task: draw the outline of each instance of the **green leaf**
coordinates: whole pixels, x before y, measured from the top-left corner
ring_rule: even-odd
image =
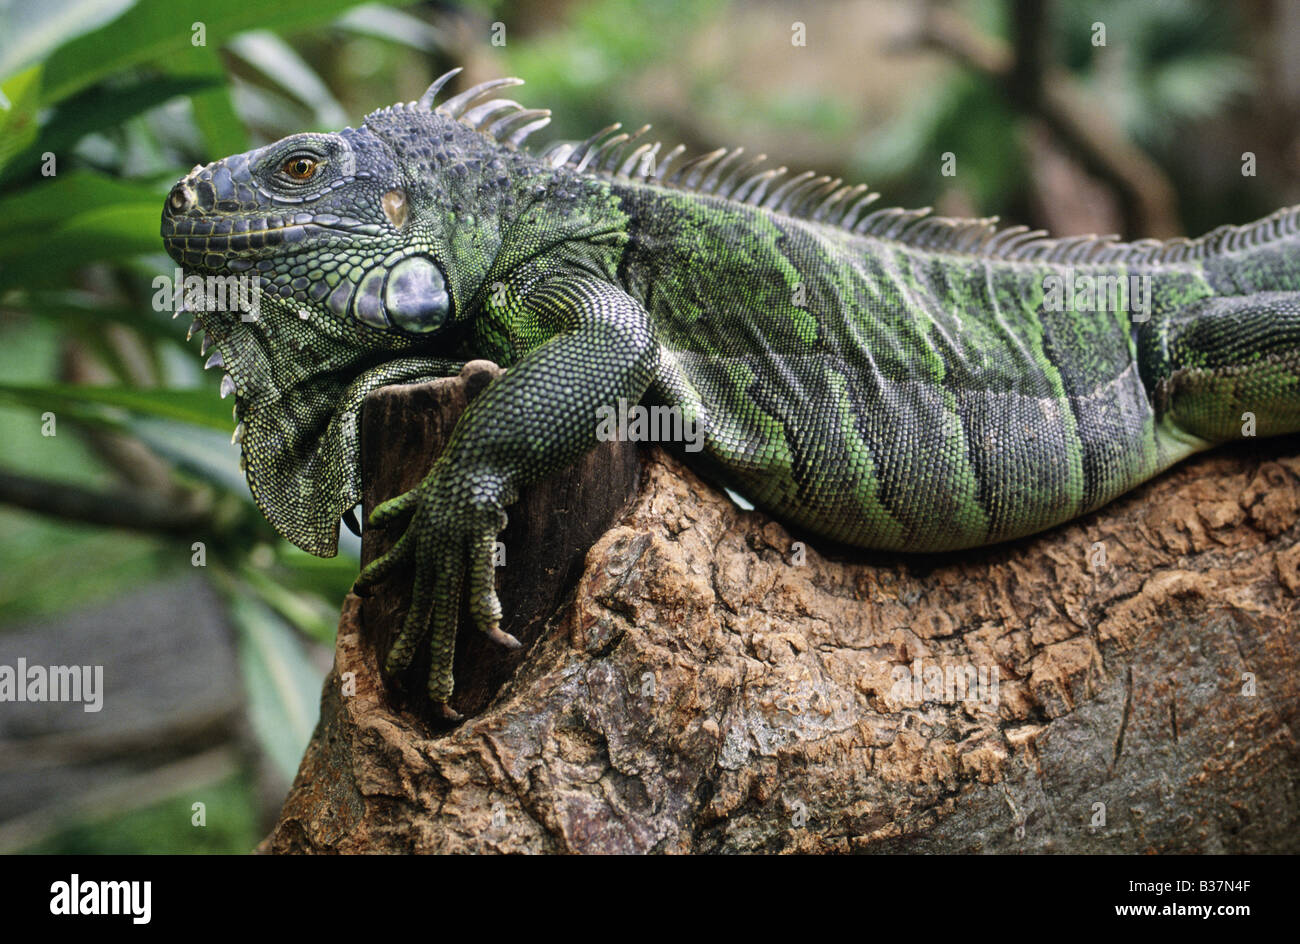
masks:
[[[38,132],[37,116],[42,68],[36,65],[8,79],[0,85],[0,171],[35,140]]]
[[[163,315],[148,316],[137,307],[109,303],[93,293],[70,291],[31,292],[23,300],[23,307],[37,317],[53,323],[61,328],[72,326],[85,330],[101,332],[110,324],[125,325],[153,339],[180,341],[182,337],[176,326]]]
[[[60,521],[25,511],[0,506],[0,525],[6,537],[0,553],[0,611],[5,622],[44,618],[99,600],[105,600],[129,594],[134,587],[156,578],[166,559],[161,551],[165,544],[153,536]],[[50,490],[57,490],[62,482],[51,480]]]
[[[235,37],[229,50],[269,78],[300,102],[312,110],[314,124],[319,128],[336,129],[348,123],[347,113],[312,67],[288,44],[274,34],[264,31],[254,31]]]
[[[115,799],[122,805],[84,807],[73,804],[47,834],[17,851],[27,854],[52,855],[183,855],[206,854],[246,855],[266,832],[257,815],[263,803],[257,779],[249,770],[233,773],[234,748],[219,749],[185,765],[187,772],[194,764],[200,779],[216,774],[221,778],[207,783],[187,778],[179,783],[168,777],[178,794],[160,802],[150,789]],[[207,825],[200,829],[192,827],[193,804],[197,798],[206,805]]]
[[[149,202],[118,205],[76,214],[38,241],[29,240],[23,248],[0,253],[0,292],[19,285],[46,286],[59,283],[62,273],[94,261],[119,260],[155,250],[159,243],[158,224],[161,213],[161,202],[152,198]]]
[[[98,28],[117,17],[134,4],[135,0],[43,0],[36,2],[0,4],[0,78],[9,76],[25,66],[43,59],[52,51],[78,36]]]
[[[247,585],[257,593],[260,599],[303,633],[325,644],[333,644],[339,617],[336,608],[327,604],[318,596],[299,592],[268,576],[249,564],[240,569],[241,576]]]
[[[245,0],[176,0],[166,4],[141,4],[108,25],[76,39],[55,51],[47,63],[45,103],[56,102],[123,69],[148,62],[164,62],[175,71],[193,75],[198,70],[186,68],[183,61],[190,56],[207,56],[208,52],[193,44],[201,37],[192,27],[197,23],[203,25],[203,42],[217,49],[241,32],[257,28],[287,33],[329,22],[345,10],[358,5],[357,0],[315,0],[310,5],[288,0],[250,3]]]
[[[308,592],[332,602],[331,640],[337,623],[337,604],[351,589],[359,571],[359,541],[346,541],[341,538],[351,537],[349,532],[341,535],[338,555],[331,558],[316,557],[282,540],[276,545],[276,561],[282,575],[281,582],[303,592]]]
[[[0,236],[0,259],[15,247],[29,247],[35,237],[45,238],[50,230],[78,214],[110,207],[152,202],[159,220],[166,189],[124,181],[85,171],[77,171],[55,177],[0,199],[0,220],[4,220],[4,228]],[[158,220],[149,228],[154,232],[156,249],[161,245],[156,233]]]
[[[62,384],[16,385],[0,383],[0,400],[42,411],[66,410],[80,418],[94,419],[103,415],[102,408],[116,408],[143,415],[175,420],[209,428],[229,431],[232,427],[230,408],[210,390],[79,386]]]
[[[224,76],[209,76],[191,77],[159,76],[120,87],[95,87],[56,106],[40,131],[36,141],[8,167],[3,167],[0,179],[34,170],[41,154],[51,152],[62,158],[80,140],[87,135],[113,128],[178,96],[192,94],[224,83]]]
[[[263,748],[287,784],[293,779],[318,717],[322,674],[309,660],[305,651],[289,626],[266,605],[259,601],[247,584],[226,578],[231,618],[238,632],[240,657],[249,703],[249,712],[253,728]]]
[[[138,416],[127,419],[124,428],[138,438],[154,452],[193,477],[220,488],[250,505],[253,501],[245,476],[239,466],[240,450],[230,442],[233,422],[226,412],[226,429],[218,430],[172,420]]]
[[[226,82],[226,72],[215,46],[191,47],[184,56],[177,56],[167,64],[174,72],[193,78],[208,79],[217,86],[191,97],[195,121],[210,154],[217,155],[242,152],[249,149],[250,143],[244,124],[234,109]]]
[[[425,52],[434,53],[443,50],[446,44],[440,31],[435,27],[414,16],[382,4],[367,4],[349,12],[338,20],[337,27],[356,33],[408,46]]]

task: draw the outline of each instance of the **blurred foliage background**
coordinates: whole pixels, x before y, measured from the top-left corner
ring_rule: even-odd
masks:
[[[117,671],[101,720],[66,706],[0,706],[0,851],[248,851],[266,831],[315,722],[338,606],[357,570],[356,541],[325,562],[279,541],[252,505],[229,440],[233,423],[180,320],[154,306],[153,278],[174,272],[157,235],[165,192],[188,168],[301,130],[335,130],[392,101],[415,99],[441,71],[462,64],[467,83],[508,74],[527,79],[519,100],[555,111],[549,138],[580,138],[612,122],[653,123],[660,139],[698,149],[741,144],[780,163],[872,183],[893,205],[932,205],[951,215],[996,215],[1060,233],[1119,232],[1128,237],[1197,233],[1299,201],[1300,4],[1277,0],[1221,4],[1206,0],[955,0],[951,3],[853,0],[806,4],[712,0],[564,0],[359,4],[346,0],[0,0],[0,662],[106,663]],[[186,635],[208,619],[221,628],[215,636]],[[205,803],[206,826],[194,826],[194,803]],[[114,685],[139,697],[113,699]]]

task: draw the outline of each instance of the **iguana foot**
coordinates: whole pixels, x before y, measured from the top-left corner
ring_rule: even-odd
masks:
[[[352,589],[362,596],[409,561],[415,569],[411,602],[401,630],[385,658],[384,671],[393,676],[409,668],[421,643],[428,637],[431,651],[428,693],[446,717],[456,721],[461,717],[446,704],[454,689],[453,669],[454,649],[462,591],[468,582],[470,613],[476,627],[494,641],[515,650],[522,645],[514,636],[499,629],[503,611],[495,590],[494,554],[497,534],[506,526],[506,513],[498,496],[504,491],[498,479],[490,475],[454,473],[447,464],[436,463],[421,485],[375,508],[369,519],[370,526],[382,527],[410,517],[404,532],[391,549],[364,568]]]

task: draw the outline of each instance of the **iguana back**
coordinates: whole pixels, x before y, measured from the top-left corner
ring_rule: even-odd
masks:
[[[996,231],[991,221],[956,221],[888,210],[855,226],[813,220],[817,205],[792,213],[716,196],[629,183],[614,186],[628,213],[631,239],[619,271],[626,289],[649,310],[663,354],[652,393],[663,401],[688,406],[706,431],[704,454],[710,472],[780,516],[841,541],[882,549],[933,551],[991,543],[1037,531],[1095,509],[1198,449],[1232,436],[1252,410],[1272,433],[1300,428],[1300,329],[1293,292],[1300,288],[1300,246],[1294,209],[1243,229],[1226,229],[1197,242],[1121,244],[1108,239],[1050,240],[1016,229]],[[1195,387],[1219,386],[1214,421],[1180,413],[1174,374],[1205,363],[1212,369]],[[1222,385],[1258,359],[1276,373],[1257,390],[1231,391]]]

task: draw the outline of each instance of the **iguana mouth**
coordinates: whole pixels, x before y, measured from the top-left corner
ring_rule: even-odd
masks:
[[[305,240],[313,230],[330,231],[352,236],[377,236],[383,233],[382,227],[330,214],[298,213],[280,218],[266,216],[213,218],[164,215],[161,234],[167,252],[186,266],[224,268],[237,273],[251,269],[256,265],[254,259],[272,255],[282,246]],[[228,257],[232,252],[244,253],[244,256]],[[217,259],[203,258],[215,252]]]

